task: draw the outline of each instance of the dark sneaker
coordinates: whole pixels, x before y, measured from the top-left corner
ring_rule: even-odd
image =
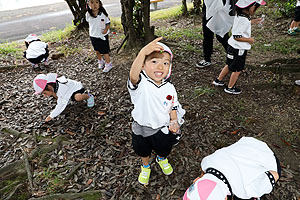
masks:
[[[197,65],[196,63],[196,67],[201,68],[203,68],[211,65],[211,62],[205,61],[206,60],[201,60]]]
[[[288,30],[287,34],[288,32],[288,35],[293,36],[295,36],[297,34],[296,31],[292,30]]]
[[[224,90],[226,93],[233,94],[240,94],[241,92],[242,91],[234,86],[231,88],[226,87]]]
[[[213,81],[213,85],[214,85],[222,87],[226,84],[224,82],[219,80],[217,78]]]

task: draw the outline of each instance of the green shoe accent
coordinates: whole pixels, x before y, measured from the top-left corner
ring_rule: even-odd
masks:
[[[144,185],[148,185],[150,176],[151,170],[150,168],[145,168],[142,166],[141,165],[141,170],[140,174],[138,178],[139,183],[143,184]]]
[[[163,160],[160,160],[159,162],[158,158],[156,158],[156,162],[158,163],[162,170],[165,175],[169,175],[173,173],[173,169],[171,165],[168,163],[168,159],[167,158]]]
[[[288,32],[288,35],[293,36],[297,34],[294,30],[288,30],[287,34]]]
[[[297,28],[292,31],[296,32],[300,32],[300,30],[297,26]]]

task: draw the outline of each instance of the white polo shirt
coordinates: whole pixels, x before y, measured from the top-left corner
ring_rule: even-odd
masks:
[[[98,38],[102,38],[108,34],[109,34],[109,29],[106,34],[101,33],[105,30],[106,25],[110,24],[110,19],[102,13],[95,18],[96,17],[92,17],[87,11],[86,16],[86,20],[89,24],[89,35],[92,37]]]
[[[228,180],[234,194],[238,197],[244,199],[248,199],[252,197],[261,197],[262,195],[270,193],[272,190],[272,186],[268,177],[265,173],[267,171],[272,170],[277,172],[277,165],[276,160],[274,154],[267,144],[254,138],[250,137],[243,137],[237,142],[227,147],[218,150],[212,154],[204,158],[201,163],[201,166],[204,171],[208,168],[211,167],[216,169],[223,173]]]
[[[63,76],[57,79],[59,85],[56,94],[58,98],[57,100],[57,104],[54,110],[52,112],[51,110],[50,117],[53,118],[54,118],[60,114],[61,114],[68,104],[69,101],[73,93],[83,88],[81,82],[76,81],[69,79],[67,79]]]
[[[134,105],[134,108],[132,112],[132,117],[139,125],[144,126],[150,127],[153,129],[157,129],[163,127],[168,126],[170,119],[170,112],[173,108],[177,108],[177,116],[178,120],[182,120],[182,118],[185,112],[181,107],[178,101],[177,94],[175,88],[173,84],[167,81],[163,81],[160,85],[157,85],[152,79],[147,76],[145,72],[140,72],[140,79],[138,85],[133,85],[129,79],[128,82],[128,89],[131,96],[131,100]]]
[[[232,36],[229,38],[228,43],[230,45],[234,48],[237,49],[246,50],[250,50],[252,45],[247,42],[240,42],[234,39],[234,36],[244,37],[247,38],[251,38],[251,22],[249,18],[244,16],[235,16],[232,29]]]
[[[46,53],[46,50],[45,50],[48,46],[45,42],[39,41],[34,41],[30,43],[27,50],[26,51],[26,57],[27,59],[36,58]]]

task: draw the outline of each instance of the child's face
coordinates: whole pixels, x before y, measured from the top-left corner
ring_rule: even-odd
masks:
[[[256,6],[255,7],[254,5],[250,7],[249,11],[249,15],[253,16],[257,9]]]
[[[43,90],[42,94],[46,97],[50,97],[55,95],[54,90],[52,86],[48,86],[49,88],[49,90]]]
[[[154,52],[147,56],[147,57],[143,66],[143,68],[148,76],[157,84],[161,84],[162,81],[168,74],[171,62],[171,57],[169,53],[165,52],[162,53],[158,52]]]
[[[99,0],[90,0],[88,3],[89,7],[93,10],[95,10],[93,11],[99,10],[100,4]]]

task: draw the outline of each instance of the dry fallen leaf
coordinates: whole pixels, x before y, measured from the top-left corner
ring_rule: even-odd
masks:
[[[238,133],[239,131],[239,129],[238,129],[236,130],[235,130],[231,132],[229,133],[233,135],[234,135]]]
[[[86,186],[90,185],[93,181],[93,179],[89,179],[86,184]]]
[[[75,133],[71,131],[67,130],[66,129],[66,133],[68,133],[70,135],[75,135]]]
[[[103,116],[101,115],[105,115],[105,112],[104,111],[100,111],[99,110],[98,115]]]

